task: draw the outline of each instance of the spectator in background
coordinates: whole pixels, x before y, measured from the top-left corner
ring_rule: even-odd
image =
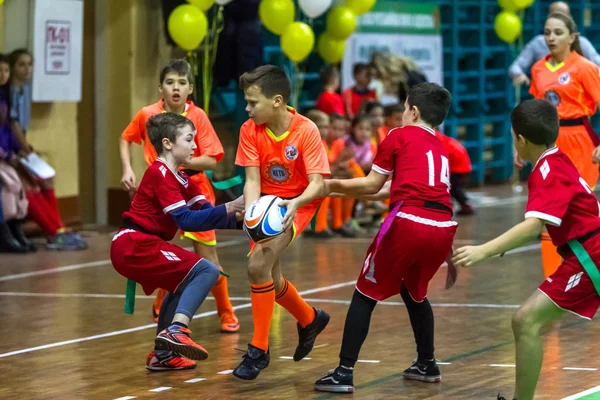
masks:
[[[377,149],[382,140],[386,138],[387,132],[381,137],[379,130],[385,123],[384,112],[384,108],[379,102],[375,101],[369,101],[367,102],[363,102],[363,105],[361,113],[364,113],[370,118],[372,134],[371,135],[371,142],[373,147],[375,153]]]
[[[15,171],[9,164],[20,147],[11,131],[11,122],[9,114],[9,103],[10,95],[8,82],[10,77],[10,66],[8,57],[0,54],[0,252],[23,253],[36,250],[33,244],[27,240],[21,229],[21,222],[10,216],[10,209],[15,210],[18,199],[11,196],[16,186],[17,197],[20,193],[20,195],[24,197],[19,179]],[[6,204],[3,209],[2,200],[13,201],[13,204]],[[10,180],[10,182],[5,182],[5,179]]]
[[[87,244],[79,235],[68,230],[63,223],[60,214],[52,180],[41,180],[19,165],[18,171],[26,191],[27,199],[29,203],[28,216],[37,223],[44,232],[47,238],[46,248],[56,250],[81,250],[87,248]],[[11,77],[10,84],[10,114],[12,131],[20,145],[19,155],[26,157],[34,150],[27,140],[26,136],[31,116],[31,106],[32,98],[31,81],[33,57],[27,49],[17,49],[12,52],[10,56]]]
[[[353,74],[355,82],[355,85],[347,89],[342,92],[342,97],[347,118],[352,121],[360,110],[361,105],[364,100],[377,100],[377,96],[374,90],[368,89],[371,82],[371,73],[369,64],[361,63],[354,64]]]
[[[339,72],[335,66],[326,66],[321,73],[321,81],[323,86],[323,90],[318,97],[316,105],[318,110],[328,115],[333,113],[344,114],[344,107],[342,99],[338,92],[340,85],[340,79]]]
[[[527,73],[535,62],[545,57],[550,52],[547,45],[543,34],[535,36],[532,40],[529,41],[520,54],[511,65],[509,69],[509,74],[515,86],[523,84],[529,85],[530,83]],[[600,56],[588,39],[580,35],[578,35],[583,56],[596,64],[600,66]],[[565,2],[559,1],[551,4],[549,8],[549,15],[553,13],[561,13],[570,16],[570,6]]]
[[[354,159],[359,166],[365,176],[370,172],[374,156],[373,147],[371,143],[371,121],[368,115],[364,114],[360,114],[353,119],[351,129],[351,134],[345,139],[345,147],[351,150],[354,155]]]
[[[402,127],[402,116],[404,112],[404,106],[401,104],[396,104],[392,105],[389,105],[384,108],[384,116],[385,124],[379,128],[379,137],[381,142],[388,135],[389,131],[395,128]]]

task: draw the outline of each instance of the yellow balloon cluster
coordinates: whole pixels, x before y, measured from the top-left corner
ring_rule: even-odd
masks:
[[[517,39],[518,39],[522,32],[522,23],[519,17],[516,13],[517,11],[531,6],[535,0],[498,0],[498,3],[502,10],[495,18],[494,27],[496,33],[500,39],[508,43],[512,43]]]
[[[187,0],[187,2],[203,11],[204,12],[208,11],[214,4],[216,0]]]
[[[261,0],[259,7],[259,17],[265,27],[270,31],[276,35],[281,35],[287,26],[293,23],[295,18],[295,7],[292,0]]]
[[[196,6],[188,4],[184,4],[175,8],[169,16],[168,21],[168,30],[171,37],[179,47],[187,51],[191,51],[197,49],[207,35],[208,27],[208,22],[204,13]]]

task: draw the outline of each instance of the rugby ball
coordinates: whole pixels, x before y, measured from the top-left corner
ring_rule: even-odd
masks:
[[[264,243],[283,233],[283,219],[286,213],[286,208],[278,206],[282,199],[276,196],[270,195],[266,195],[259,198],[252,203],[246,211],[245,215],[243,228],[250,239],[257,243]]]

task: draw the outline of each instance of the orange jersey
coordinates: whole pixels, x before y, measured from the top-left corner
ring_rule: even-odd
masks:
[[[293,198],[303,193],[309,183],[307,174],[321,174],[325,176],[331,175],[326,152],[321,142],[319,131],[315,124],[307,118],[299,114],[294,109],[288,108],[294,115],[288,131],[279,137],[275,136],[271,130],[265,124],[257,125],[250,118],[241,128],[238,148],[235,164],[244,167],[259,167],[261,179],[261,193],[273,195],[285,198]]]
[[[597,103],[600,99],[600,71],[598,66],[573,51],[563,62],[555,66],[549,64],[550,55],[536,62],[532,68],[532,81],[529,92],[536,98],[545,99],[557,107],[559,119],[571,119],[594,115],[596,111]]]
[[[195,141],[197,146],[194,156],[197,157],[205,155],[215,157],[218,163],[223,157],[224,151],[221,142],[216,134],[212,125],[205,112],[200,108],[194,105],[193,101],[188,101],[186,105],[186,110],[181,114],[193,122],[197,133],[195,137]],[[158,158],[157,153],[149,139],[146,128],[146,124],[149,118],[160,113],[165,112],[163,98],[159,102],[145,107],[140,110],[121,135],[122,139],[128,142],[134,142],[144,146],[144,157],[147,164],[150,165]]]
[[[377,132],[378,136],[379,143],[383,142],[383,141],[387,136],[389,132],[391,129],[384,125],[380,127],[379,127]]]
[[[333,141],[330,147],[326,140],[322,140],[323,147],[325,148],[327,155],[329,164],[333,164],[337,159],[341,151],[345,146],[343,137]]]

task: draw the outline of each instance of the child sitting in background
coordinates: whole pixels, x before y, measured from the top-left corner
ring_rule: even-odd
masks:
[[[369,173],[371,168],[372,162],[374,158],[374,153],[371,141],[371,128],[372,130],[371,120],[367,114],[361,114],[352,120],[351,133],[345,140],[345,147],[351,150],[354,155],[354,159],[362,171],[363,176]],[[360,174],[357,170],[357,175],[361,175]]]
[[[392,104],[384,107],[384,117],[385,121],[384,126],[380,127],[378,131],[379,137],[379,142],[383,141],[388,134],[390,130],[395,128],[402,127],[402,116],[404,112],[404,106],[401,104]]]
[[[381,137],[379,132],[380,128],[384,126],[385,122],[384,113],[384,107],[378,102],[373,101],[363,102],[363,110],[366,115],[370,118],[371,126],[371,141],[375,154],[379,145],[386,136]]]
[[[340,85],[339,71],[334,66],[328,66],[323,69],[320,76],[324,91],[319,94],[317,101],[316,108],[327,115],[334,113],[344,114],[344,107],[342,98],[338,92]]]
[[[368,64],[358,63],[354,65],[353,73],[355,85],[347,89],[342,92],[342,97],[347,118],[353,120],[358,113],[360,109],[362,102],[366,100],[377,100],[377,96],[374,90],[368,89],[371,82],[370,67]]]
[[[449,154],[450,178],[451,187],[450,192],[451,196],[461,205],[457,215],[473,215],[475,212],[469,201],[468,197],[462,188],[468,181],[472,168],[468,153],[464,147],[455,139],[447,136],[436,130],[436,134]]]

